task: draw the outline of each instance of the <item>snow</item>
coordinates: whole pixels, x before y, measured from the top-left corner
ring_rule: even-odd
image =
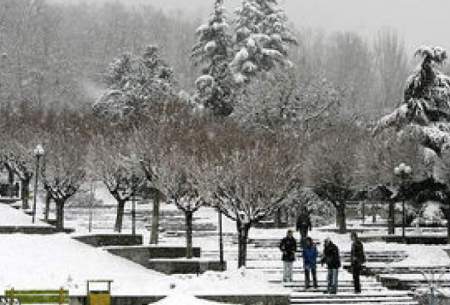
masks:
[[[167,276],[151,270],[146,269],[125,259],[115,256],[101,249],[95,248],[73,240],[68,235],[62,234],[46,236],[15,234],[13,235],[0,235],[0,246],[2,250],[0,282],[0,289],[2,290],[12,287],[19,289],[49,289],[58,288],[62,286],[69,289],[71,295],[85,295],[86,280],[101,279],[113,279],[112,290],[113,295],[168,295],[174,291],[198,295],[288,293],[281,287],[271,285],[261,278],[260,274],[244,273],[236,270],[222,273],[214,272],[207,272],[203,275]]]
[[[436,246],[412,245],[404,246],[405,249],[407,249],[408,257],[404,260],[390,264],[390,266],[409,267],[421,267],[425,265],[428,266],[437,266],[450,265],[450,259],[446,252],[440,246]]]
[[[289,293],[289,290],[279,285],[269,283],[262,277],[261,273],[243,269],[231,270],[223,272],[215,272],[209,271],[199,276],[186,275],[179,277],[179,281],[174,282],[176,286],[179,290],[187,292],[191,291],[195,291],[195,295],[231,295],[235,294],[248,295],[256,294],[260,295],[277,294],[284,294]]]
[[[215,41],[210,41],[205,45],[204,50],[205,48],[205,52],[210,53],[214,52],[215,48],[216,50],[217,45]]]
[[[32,222],[32,217],[25,214],[22,210],[15,209],[10,206],[4,204],[0,204],[0,226],[31,226],[48,227],[49,225],[45,223],[38,220],[40,214],[37,213],[37,218],[34,224]]]
[[[112,287],[114,294],[132,294],[151,293],[157,295],[162,294],[168,290],[169,286],[163,275],[151,270],[147,270],[127,260],[117,257],[102,250],[78,242],[72,239],[68,235],[62,234],[44,236],[35,235],[12,234],[14,235],[0,235],[0,247],[2,251],[2,257],[1,261],[2,269],[0,276],[0,291],[12,286],[17,289],[54,289],[62,286],[70,289],[70,294],[75,295],[85,294],[86,280],[99,279],[114,279]],[[135,285],[136,281],[141,285]]]

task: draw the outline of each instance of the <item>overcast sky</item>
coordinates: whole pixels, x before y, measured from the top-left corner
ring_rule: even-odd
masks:
[[[359,32],[369,39],[381,28],[386,27],[395,28],[404,38],[409,51],[423,44],[440,45],[450,50],[450,0],[280,0],[290,19],[299,27],[318,27],[328,31],[336,31],[351,30]],[[192,14],[199,14],[206,16],[212,6],[213,0],[121,0],[126,3],[134,3],[143,2],[167,10],[179,9]],[[224,0],[231,12],[242,0]],[[68,2],[81,1],[85,2],[118,1],[116,0],[51,0]]]

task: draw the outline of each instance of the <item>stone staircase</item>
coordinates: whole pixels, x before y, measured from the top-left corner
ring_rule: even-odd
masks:
[[[327,274],[326,268],[318,265],[317,273],[318,283],[318,289],[305,289],[304,284],[304,272],[302,264],[301,252],[298,253],[298,258],[294,265],[294,281],[290,283],[281,283],[282,269],[281,255],[277,247],[279,241],[271,240],[261,241],[263,240],[252,240],[249,245],[247,256],[247,269],[250,271],[261,272],[266,279],[271,283],[275,285],[282,285],[291,291],[290,296],[290,303],[301,305],[345,305],[349,304],[360,305],[418,305],[418,302],[411,296],[409,291],[403,291],[389,290],[373,277],[361,276],[361,282],[362,294],[355,294],[353,286],[352,275],[344,269],[340,269],[339,274],[339,282],[338,293],[334,295],[325,294],[327,286],[326,278]],[[407,256],[405,252],[399,251],[383,251],[379,252],[369,251],[365,254],[369,262],[382,264],[402,260]],[[225,250],[224,255],[228,263],[237,259],[237,254],[236,250]],[[344,265],[348,265],[349,253],[344,251],[340,254]],[[218,257],[218,251],[203,251],[204,256]]]

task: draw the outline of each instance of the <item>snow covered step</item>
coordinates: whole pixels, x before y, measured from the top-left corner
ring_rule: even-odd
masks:
[[[327,291],[327,287],[325,286],[319,286],[318,290],[312,289],[299,288],[293,289],[294,294],[295,293],[318,293],[322,294]],[[382,287],[378,288],[377,287],[367,288],[361,287],[362,293],[375,293],[382,294],[386,292],[386,288]],[[354,287],[352,286],[348,286],[346,287],[339,287],[338,292],[340,294],[348,293],[349,294],[354,293]]]
[[[375,304],[380,305],[418,305],[419,303],[413,300],[409,301],[405,301],[399,302],[394,301],[370,302],[359,302],[355,304],[359,305],[371,305]],[[333,300],[336,302],[327,303],[327,305],[334,305],[349,304],[347,303],[342,303],[338,301],[340,300]],[[305,303],[300,303],[295,300],[290,300],[290,303],[293,304],[303,304]],[[309,304],[317,304],[313,302]]]
[[[311,298],[306,298],[290,297],[291,303],[300,304],[333,304],[338,303],[342,304],[357,303],[378,303],[376,304],[388,302],[390,303],[394,302],[398,303],[403,302],[414,303],[414,300],[410,297],[407,296],[403,297],[366,297],[340,297],[338,293],[331,298],[320,298],[320,293],[316,296]],[[325,293],[321,295],[326,295]]]
[[[295,281],[287,283],[283,283],[284,287],[303,287],[304,285],[304,280],[295,280]],[[366,281],[368,282],[361,281],[362,286],[363,284],[367,287],[381,287],[383,286],[379,283],[375,281]],[[353,281],[352,281],[346,280],[348,281],[340,281],[338,282],[338,286],[352,285],[353,287]],[[323,285],[323,286],[327,286],[327,282],[328,281],[319,279],[318,282],[319,287]],[[281,280],[269,280],[270,283],[278,284],[282,283]]]
[[[376,298],[383,297],[387,298],[394,297],[406,297],[410,298],[407,292],[396,291],[392,292],[390,291],[386,291],[383,293],[379,293],[368,291],[370,292],[362,292],[361,294],[349,293],[342,293],[338,291],[338,294],[334,295],[307,292],[301,293],[292,293],[290,298],[303,299],[307,299],[316,298],[321,299],[328,298],[326,299],[335,298]]]

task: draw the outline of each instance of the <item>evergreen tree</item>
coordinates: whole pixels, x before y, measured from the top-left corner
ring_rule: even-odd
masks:
[[[225,116],[229,115],[232,111],[231,101],[232,91],[232,83],[228,64],[232,53],[232,38],[229,32],[229,25],[224,11],[223,0],[215,0],[214,11],[206,24],[202,25],[198,28],[196,33],[198,41],[193,48],[192,53],[192,57],[196,60],[196,64],[203,64],[203,75],[196,80],[196,100],[207,108],[212,110],[214,114]]]
[[[97,115],[109,118],[115,120],[119,120],[131,116],[142,115],[148,114],[150,107],[160,103],[165,103],[175,99],[176,95],[174,89],[175,82],[173,70],[165,61],[161,59],[158,48],[154,46],[148,46],[140,57],[127,53],[116,59],[109,66],[105,78],[109,88],[98,100],[94,106],[94,111]]]
[[[252,77],[261,71],[269,71],[277,65],[290,65],[291,63],[287,60],[288,50],[288,45],[297,42],[287,26],[287,18],[282,9],[280,9],[277,0],[243,0],[242,5],[237,11],[237,24],[235,41],[236,45],[236,53],[233,60],[230,65],[234,80],[239,84],[249,82]]]
[[[450,140],[450,78],[439,71],[438,68],[447,58],[447,54],[445,50],[439,47],[421,47],[416,51],[416,55],[423,58],[416,72],[408,78],[403,101],[401,105],[390,114],[383,117],[378,123],[374,130],[375,134],[388,127],[395,127],[399,130],[403,130],[412,131],[419,139],[422,144],[430,152],[434,152],[438,157],[445,150],[449,148]]]
[[[448,158],[450,151],[450,78],[439,71],[438,67],[443,64],[447,57],[446,51],[439,47],[421,47],[416,52],[416,56],[420,56],[422,60],[417,70],[408,78],[402,104],[390,114],[383,117],[378,123],[374,130],[374,135],[386,128],[393,127],[407,135],[411,135],[423,148],[423,162],[427,171],[427,176],[434,178],[429,180],[445,183],[446,188],[434,194],[447,204],[443,206],[449,224],[448,229],[448,235],[450,241],[450,209],[448,203],[450,183],[448,176]],[[416,186],[410,186],[414,194],[420,191],[434,192],[430,185],[423,189]]]

